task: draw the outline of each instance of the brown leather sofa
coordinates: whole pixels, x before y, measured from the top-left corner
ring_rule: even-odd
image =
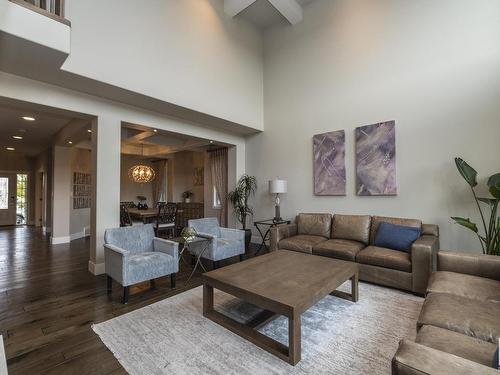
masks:
[[[270,250],[285,249],[357,262],[360,268],[360,279],[367,281],[410,291],[420,295],[425,293],[429,277],[432,271],[436,253],[439,247],[439,231],[437,225],[423,224],[420,220],[364,215],[344,215],[316,214],[300,213],[293,224],[279,226],[271,228]],[[374,246],[374,239],[380,222],[387,222],[395,224],[421,228],[423,234],[413,245],[410,253]]]
[[[433,374],[499,374],[492,366],[494,353],[500,336],[500,257],[480,254],[469,254],[446,251],[439,251],[437,258],[437,272],[433,273],[429,281],[426,297],[417,324],[417,336],[414,343],[403,339],[392,361],[392,373],[396,375]]]

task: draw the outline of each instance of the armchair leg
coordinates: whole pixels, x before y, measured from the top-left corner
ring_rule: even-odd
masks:
[[[125,286],[123,290],[123,297],[122,302],[123,304],[127,304],[128,303],[129,295],[129,286]]]
[[[176,288],[176,274],[174,273],[170,275],[171,281],[171,288],[174,289]]]
[[[220,268],[220,262],[218,261],[214,261],[213,264],[213,269],[217,269]]]
[[[239,257],[240,262],[244,260],[244,255],[242,254],[240,254]]]
[[[150,280],[150,289],[156,289],[155,279],[151,279],[153,280]]]
[[[111,276],[107,275],[107,294],[111,294],[112,292],[112,280]]]

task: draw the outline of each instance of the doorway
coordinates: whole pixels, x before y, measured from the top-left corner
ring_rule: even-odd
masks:
[[[16,184],[17,182],[15,173],[2,173],[0,176],[0,226],[16,225]]]

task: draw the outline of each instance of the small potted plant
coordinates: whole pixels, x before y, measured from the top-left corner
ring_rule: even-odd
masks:
[[[193,191],[187,190],[183,192],[182,195],[183,198],[185,203],[190,203],[191,199],[191,197],[195,194],[192,192]]]
[[[247,229],[247,217],[253,215],[253,208],[248,204],[249,196],[254,195],[257,189],[257,182],[256,177],[244,174],[239,179],[235,190],[228,193],[228,199],[233,206],[235,215],[237,219],[241,224],[244,231],[245,229],[245,251],[248,251],[249,246],[251,239],[251,229]]]

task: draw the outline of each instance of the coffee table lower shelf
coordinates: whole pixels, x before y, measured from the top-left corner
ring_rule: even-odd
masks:
[[[296,365],[301,359],[301,314],[294,311],[289,312],[285,315],[288,319],[288,347],[277,341],[259,332],[258,329],[267,323],[277,318],[281,315],[270,310],[264,310],[260,314],[247,324],[243,324],[219,312],[214,309],[214,286],[210,285],[209,281],[204,280],[203,289],[203,314],[204,316],[234,333],[292,365]],[[350,277],[351,285],[351,294],[335,290],[330,295],[350,300],[353,302],[358,302],[358,273],[357,271]],[[237,293],[231,288],[217,288],[236,297],[257,305],[256,301],[250,298],[245,298]]]

